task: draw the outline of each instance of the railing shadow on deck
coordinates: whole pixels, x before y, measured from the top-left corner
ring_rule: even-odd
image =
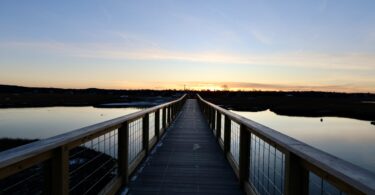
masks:
[[[0,153],[0,194],[90,194],[94,193],[103,194],[115,194],[123,186],[127,185],[129,177],[147,155],[149,150],[154,146],[181,110],[187,96],[185,95],[179,99],[157,106],[101,123],[86,127],[53,137],[35,142],[12,149]]]
[[[198,95],[199,104],[208,121],[211,128],[225,154],[236,174],[240,182],[247,194],[294,194],[298,195],[305,194],[375,194],[375,175],[368,171],[310,146],[283,134],[222,108],[205,100]]]

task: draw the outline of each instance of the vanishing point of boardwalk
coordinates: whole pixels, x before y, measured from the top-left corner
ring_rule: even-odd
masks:
[[[145,162],[144,168],[132,178],[130,178],[130,194],[243,194],[238,181],[233,171],[225,157],[202,114],[196,99],[188,99],[176,121],[167,132],[160,144],[150,153],[149,157]]]

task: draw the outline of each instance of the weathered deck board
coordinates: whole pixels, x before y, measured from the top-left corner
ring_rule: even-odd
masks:
[[[174,124],[169,130],[154,154],[150,154],[144,168],[139,173],[132,177],[129,186],[129,194],[226,194],[243,194],[236,177],[214,137],[199,108],[197,101],[193,99],[188,99],[181,114]]]

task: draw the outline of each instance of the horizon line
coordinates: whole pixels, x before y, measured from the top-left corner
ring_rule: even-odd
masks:
[[[311,90],[277,90],[257,89],[253,89],[249,90],[243,89],[208,89],[210,88],[204,89],[205,88],[197,89],[190,89],[188,88],[184,89],[170,88],[161,89],[143,88],[136,88],[138,89],[132,88],[107,88],[89,87],[81,88],[63,87],[41,86],[31,86],[12,84],[4,84],[0,83],[0,86],[18,87],[29,88],[55,89],[70,90],[85,90],[94,89],[98,90],[117,91],[140,91],[144,90],[155,91],[179,91],[184,92],[182,91],[195,92],[267,92],[288,93],[309,93],[307,92],[314,93],[327,93],[348,94],[371,94],[375,95],[375,93],[369,92],[353,92],[337,91]]]

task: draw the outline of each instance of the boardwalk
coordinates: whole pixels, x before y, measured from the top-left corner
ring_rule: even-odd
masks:
[[[242,194],[238,181],[233,171],[216,141],[203,116],[196,99],[188,99],[180,115],[175,122],[175,124],[170,128],[165,137],[157,147],[155,153],[151,153],[145,163],[145,167],[131,178],[129,186],[130,190],[129,194],[226,194]]]
[[[0,153],[0,194],[54,194],[58,195],[75,194],[125,194],[244,194],[332,194],[375,194],[375,174],[310,146],[274,130],[229,111],[205,100],[197,94],[197,100],[191,99],[185,101],[187,96],[185,95],[178,99],[117,118],[92,125],[5,151]],[[220,147],[207,123],[219,128],[216,135],[220,142]],[[160,133],[160,125],[169,129]]]

